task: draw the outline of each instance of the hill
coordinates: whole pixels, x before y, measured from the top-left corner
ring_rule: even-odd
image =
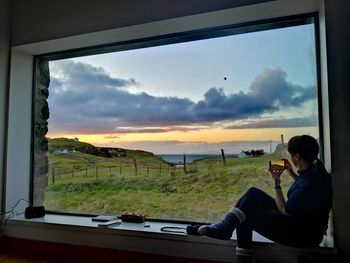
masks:
[[[77,151],[83,153],[106,158],[116,157],[137,158],[153,158],[160,159],[156,156],[153,153],[145,151],[139,150],[130,150],[121,148],[105,147],[97,147],[91,144],[85,142],[81,142],[76,139],[60,138],[56,138],[50,139],[49,137],[48,142],[48,151],[52,154],[58,151],[62,152],[65,151],[72,152]]]

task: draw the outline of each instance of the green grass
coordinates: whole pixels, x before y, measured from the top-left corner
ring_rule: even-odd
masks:
[[[64,155],[58,155],[49,154],[50,167],[49,172],[49,183],[45,195],[45,205],[47,209],[58,211],[98,214],[105,214],[118,215],[125,211],[132,212],[142,212],[151,217],[205,221],[210,222],[220,219],[249,187],[255,186],[273,195],[273,182],[267,170],[269,160],[281,157],[276,154],[253,158],[227,158],[227,165],[224,166],[221,159],[208,159],[195,161],[187,167],[188,172],[184,173],[183,168],[179,167],[175,170],[159,158],[147,152],[125,150],[127,156],[121,157],[106,158],[78,152],[74,152]],[[285,173],[282,178],[283,186],[287,186],[291,181]],[[135,174],[134,158],[136,160],[138,175]],[[52,181],[53,168],[55,168],[55,182]],[[98,175],[96,176],[96,166],[98,166]]]

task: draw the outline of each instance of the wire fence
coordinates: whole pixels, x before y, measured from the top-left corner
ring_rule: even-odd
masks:
[[[89,179],[94,179],[96,180],[104,178],[109,178],[121,176],[160,175],[170,175],[175,176],[176,174],[183,173],[192,172],[196,169],[197,165],[171,165],[167,164],[151,165],[138,165],[136,161],[132,164],[121,164],[113,166],[100,166],[96,165],[76,166],[75,165],[69,166],[65,166],[53,165],[49,167],[48,176],[49,174],[50,183],[55,183],[62,180],[82,178]]]
[[[73,165],[69,166],[68,164],[57,163],[49,165],[49,169],[48,174],[50,183],[56,183],[60,181],[72,181],[76,179],[98,180],[101,179],[125,176],[170,175],[174,176],[181,173],[183,174],[195,172],[199,170],[210,170],[214,167],[220,166],[225,167],[227,166],[227,158],[223,149],[221,149],[221,156],[211,159],[211,161],[206,163],[194,161],[188,163],[186,160],[186,155],[183,155],[183,162],[177,164],[168,162],[147,164],[145,162],[134,159],[130,159],[124,163],[119,163],[115,165],[97,165],[97,163],[84,165]],[[265,154],[263,150],[259,150],[264,154]],[[242,151],[243,152],[249,154],[248,152]]]

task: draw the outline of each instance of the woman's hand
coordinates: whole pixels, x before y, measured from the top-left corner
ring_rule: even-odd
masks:
[[[283,172],[283,170],[275,170],[269,169],[269,173],[270,172],[275,183],[275,187],[279,187],[281,182],[280,179],[280,177]]]
[[[299,176],[295,173],[292,165],[288,159],[280,159],[283,160],[285,162],[285,166],[287,171],[289,172],[290,176],[291,176],[295,179]]]

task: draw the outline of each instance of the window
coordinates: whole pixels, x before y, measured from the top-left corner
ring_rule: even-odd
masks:
[[[126,42],[106,46],[39,56],[36,60],[35,114],[34,135],[33,198],[35,204],[44,204],[47,209],[58,212],[93,214],[120,214],[125,211],[145,213],[148,217],[175,220],[191,220],[211,222],[219,219],[249,187],[256,186],[272,194],[272,181],[267,171],[269,161],[288,156],[283,145],[291,137],[298,134],[309,134],[317,138],[322,143],[318,89],[317,58],[314,16],[309,16],[288,18],[184,33]],[[288,186],[291,180],[284,178],[284,184]]]

